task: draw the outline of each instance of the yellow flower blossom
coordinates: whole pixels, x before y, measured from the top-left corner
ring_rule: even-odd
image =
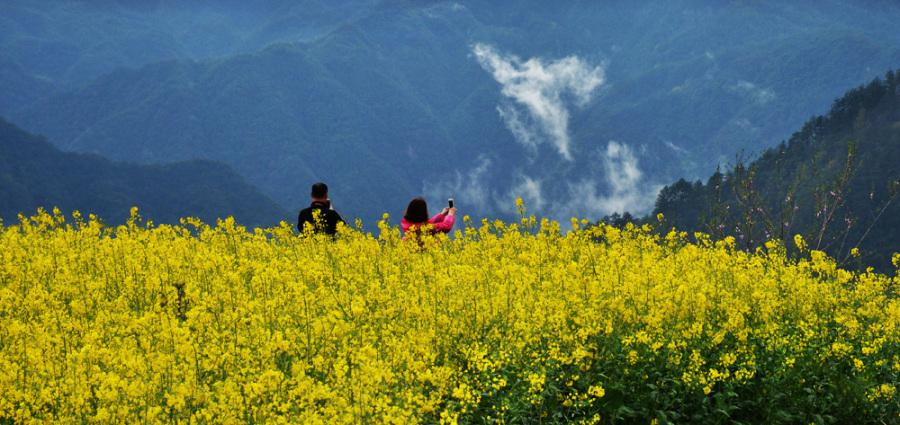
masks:
[[[798,250],[802,251],[800,252],[806,251],[807,247],[806,241],[805,241],[801,235],[797,234],[793,237],[794,243]]]
[[[711,236],[674,230],[660,235],[648,225],[611,226],[574,219],[570,230],[553,221],[525,215],[524,202],[517,200],[522,222],[464,220],[465,229],[453,235],[426,239],[422,245],[405,242],[386,214],[373,234],[342,226],[338,238],[298,237],[288,223],[265,229],[247,229],[230,217],[209,225],[188,217],[175,226],[146,223],[135,208],[122,226],[106,226],[96,216],[74,213],[69,221],[57,208],[0,228],[0,422],[23,423],[121,422],[130,423],[508,423],[568,421],[576,423],[619,421],[622,399],[635,414],[625,421],[658,415],[658,408],[638,405],[632,401],[671,396],[659,403],[708,402],[704,394],[783,394],[785,400],[808,395],[808,388],[834,388],[848,381],[867,389],[864,397],[833,395],[828,402],[860,403],[851,410],[880,416],[854,418],[867,423],[898,416],[896,378],[900,368],[900,304],[896,295],[897,276],[842,270],[824,252],[812,251],[806,259],[790,260],[780,242],[757,254],[739,251],[733,236],[714,242]],[[802,417],[824,413],[841,419],[841,412],[811,411]],[[810,252],[800,236],[793,240],[798,249]]]

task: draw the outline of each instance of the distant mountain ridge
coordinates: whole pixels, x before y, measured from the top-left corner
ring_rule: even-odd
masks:
[[[208,161],[196,160],[163,165],[139,165],[111,161],[96,155],[61,152],[42,138],[26,133],[7,121],[0,119],[0,217],[7,223],[16,221],[18,213],[33,214],[39,206],[47,209],[58,207],[67,213],[77,209],[84,214],[95,213],[107,223],[115,224],[124,222],[132,206],[137,206],[142,216],[158,223],[176,223],[182,217],[198,217],[213,224],[217,218],[233,216],[243,225],[275,225],[281,220],[293,221],[293,217],[269,198],[263,195],[227,166]]]
[[[346,0],[342,2],[319,0],[268,0],[261,2],[248,2],[232,0],[197,0],[188,2],[165,0],[95,0],[91,1],[47,0],[40,2],[21,0],[7,0],[0,5],[0,46],[7,59],[60,86],[76,87],[118,68],[134,68],[161,61],[214,58],[256,51],[273,43],[314,39],[368,12],[378,4],[380,0]]]
[[[700,230],[721,236],[734,235],[742,246],[755,247],[771,239],[780,239],[788,246],[793,246],[793,236],[800,233],[812,248],[823,250],[846,264],[855,264],[851,250],[858,247],[861,262],[889,270],[891,255],[900,251],[900,75],[892,70],[883,77],[850,91],[835,102],[827,114],[810,120],[784,144],[766,151],[756,160],[715,174],[704,183],[681,180],[663,189],[658,197],[654,213],[664,213],[666,225],[685,230]]]
[[[599,217],[608,212],[651,205],[656,187],[682,176],[696,177],[741,151],[755,153],[773,145],[847,89],[900,62],[899,5],[889,2],[795,1],[724,2],[707,0],[656,0],[645,2],[551,2],[521,0],[505,2],[447,1],[317,2],[327,19],[293,19],[302,9],[279,0],[260,10],[285,12],[284,33],[247,46],[263,46],[197,59],[193,54],[131,67],[117,67],[98,78],[10,109],[13,120],[31,131],[46,135],[62,149],[98,153],[113,159],[150,163],[201,158],[226,163],[283,206],[296,209],[305,203],[307,185],[321,179],[330,184],[341,212],[371,222],[387,211],[397,217],[410,197],[423,194],[434,200],[455,196],[461,208],[475,216],[509,216],[515,196],[524,196],[534,211],[564,220],[569,215]],[[573,160],[562,159],[547,142],[531,149],[511,129],[510,119],[497,113],[505,105],[521,106],[504,94],[504,86],[474,56],[473,45],[491,45],[505,60],[538,61],[545,65],[571,57],[605,70],[606,80],[582,105],[563,96]],[[221,22],[247,18],[245,8],[225,3],[204,16],[223,29]],[[150,16],[167,16],[174,2],[152,2]],[[244,37],[265,18],[216,37]],[[309,23],[321,22],[323,30],[310,39],[299,35]],[[637,170],[627,182],[640,188],[620,187],[622,167]],[[525,128],[534,118],[523,112],[518,129]],[[17,50],[29,44],[11,43]]]

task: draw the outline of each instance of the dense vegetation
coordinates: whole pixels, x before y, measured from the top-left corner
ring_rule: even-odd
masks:
[[[271,200],[246,183],[244,179],[226,166],[212,162],[196,160],[165,165],[142,165],[114,162],[96,155],[61,152],[43,139],[29,134],[0,119],[0,218],[7,223],[17,223],[19,213],[32,213],[39,207],[49,208],[58,207],[67,211],[78,210],[86,216],[92,212],[114,224],[125,222],[132,206],[139,206],[147,217],[157,222],[176,223],[184,216],[198,217],[211,221],[231,215],[251,225],[270,225],[290,217]]]
[[[34,94],[7,92],[17,99],[4,105],[18,125],[47,137],[64,149],[100,153],[113,159],[150,163],[201,158],[226,162],[286,208],[302,206],[306,193],[297,187],[321,179],[333,184],[337,205],[349,215],[373,220],[385,211],[398,212],[411,195],[426,192],[442,197],[455,195],[461,206],[476,214],[499,215],[511,202],[510,194],[527,177],[541,184],[544,206],[563,205],[559,214],[603,211],[602,199],[568,208],[574,183],[593,182],[598,194],[610,193],[600,152],[611,139],[631,146],[647,181],[667,182],[682,176],[698,176],[742,149],[757,153],[767,142],[780,140],[846,90],[900,62],[900,34],[895,29],[900,5],[886,1],[847,2],[834,0],[728,2],[701,0],[630,2],[461,1],[307,2],[301,7],[284,9],[289,2],[277,2],[255,15],[236,3],[197,3],[197,28],[191,28],[180,3],[160,1],[143,8],[116,1],[117,7],[53,7],[17,0],[0,7],[29,11],[34,20],[9,13],[2,50],[12,79],[48,83],[90,74],[66,63],[55,72],[36,59],[66,59],[67,55],[40,52],[72,52],[80,65],[104,64],[98,78],[65,85],[52,95],[39,83]],[[607,82],[586,106],[570,108],[574,161],[565,161],[545,144],[534,153],[517,144],[496,111],[503,98],[498,83],[472,58],[472,45],[479,42],[494,45],[500,52],[551,60],[576,55],[591,64],[605,64]],[[101,21],[115,27],[84,34],[70,30],[74,23]],[[123,51],[157,55],[124,63],[116,60]],[[217,51],[202,51],[191,44],[223,47]],[[311,36],[303,36],[302,28],[320,28]],[[465,188],[488,188],[468,194]]]
[[[740,151],[753,155],[770,140],[779,140],[848,87],[900,62],[900,3],[888,0],[721,1],[717,0],[580,1],[368,0],[29,1],[0,1],[0,112],[48,141],[0,119],[0,424],[41,422],[218,423],[597,423],[824,424],[900,422],[900,110],[900,77],[894,72],[851,91],[782,144],[700,181],[680,180],[660,191],[653,215],[633,223],[628,213],[593,226],[573,218],[570,226],[526,215],[521,195],[555,217],[618,210],[636,205],[654,182],[708,170]],[[518,128],[499,115],[509,111],[496,76],[477,58],[475,43],[492,46],[512,68],[565,58],[605,69],[606,83],[592,96],[556,92],[574,155],[568,159],[530,127],[526,109]],[[463,217],[455,234],[404,238],[385,214],[374,233],[343,227],[337,238],[295,234],[288,212],[306,202],[310,182],[328,181],[337,210],[370,223],[385,211],[400,212],[411,195],[453,196],[466,214],[521,218],[512,223]]]
[[[667,223],[681,229],[697,229],[717,235],[736,235],[742,247],[756,247],[771,239],[788,240],[796,234],[805,235],[815,249],[823,250],[849,265],[862,264],[888,269],[891,253],[900,252],[900,147],[900,76],[891,70],[885,77],[853,90],[836,101],[828,114],[811,119],[785,143],[766,151],[756,160],[713,175],[705,184],[699,181],[692,183],[683,179],[661,190],[654,213],[663,213]],[[858,259],[851,255],[855,247],[860,250]]]
[[[179,226],[145,227],[135,215],[126,225],[110,228],[79,218],[41,214],[22,224],[0,228],[0,391],[0,422],[124,422],[471,423],[791,423],[895,423],[900,413],[900,301],[894,296],[900,277],[843,271],[819,251],[806,252],[799,262],[786,259],[784,247],[774,243],[756,254],[735,250],[734,239],[690,242],[685,234],[655,235],[646,228],[599,226],[560,234],[558,224],[529,217],[516,224],[492,223],[476,228],[469,221],[456,237],[403,242],[397,229],[381,223],[379,237],[349,230],[336,239],[298,238],[291,226],[249,231],[228,219],[213,229],[193,219]]]

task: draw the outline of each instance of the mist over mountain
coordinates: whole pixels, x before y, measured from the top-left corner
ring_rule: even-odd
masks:
[[[2,6],[0,41],[10,72],[0,72],[5,86],[29,80],[33,91],[6,95],[2,109],[24,128],[44,134],[64,150],[99,153],[114,159],[154,163],[200,158],[225,162],[289,210],[305,205],[309,183],[322,179],[330,184],[336,206],[347,216],[372,220],[386,211],[398,216],[410,197],[424,193],[433,204],[453,195],[464,212],[477,216],[512,214],[514,197],[523,196],[530,210],[558,218],[597,217],[617,211],[648,212],[661,185],[681,177],[696,178],[741,152],[752,155],[776,144],[846,90],[900,63],[900,34],[893,28],[900,17],[900,5],[885,1],[799,1],[795,2],[686,0],[637,2],[449,1],[359,1],[341,2],[265,2],[249,7],[243,3],[199,2],[187,6],[162,0],[137,6],[124,2],[33,5],[18,0]],[[73,22],[96,22],[110,23],[86,34],[72,29]],[[45,63],[54,56],[44,52],[55,47],[80,59]]]
[[[269,226],[277,224],[287,213],[271,200],[246,183],[244,179],[226,166],[208,161],[196,160],[163,165],[139,165],[109,161],[96,155],[61,152],[42,138],[25,132],[0,118],[0,218],[7,223],[17,222],[18,213],[34,214],[37,208],[59,207],[66,215],[77,209],[86,217],[91,213],[97,214],[105,223],[122,224],[130,215],[130,208],[137,206],[141,215],[158,223],[177,223],[181,217],[198,217],[208,223],[215,223],[215,219],[233,216],[240,222],[248,225]]]
[[[97,0],[89,1],[49,0],[40,2],[11,0],[0,5],[0,45],[7,60],[19,64],[36,75],[63,86],[79,85],[121,67],[136,67],[165,60],[210,58],[255,51],[275,42],[311,40],[361,16],[377,4],[377,0],[349,0],[338,2],[318,0],[247,2],[232,0],[199,0],[186,2],[167,0]]]

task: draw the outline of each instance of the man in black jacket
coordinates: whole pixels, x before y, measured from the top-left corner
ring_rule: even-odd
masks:
[[[335,235],[338,223],[345,223],[341,217],[331,206],[330,200],[328,198],[328,186],[324,183],[320,182],[312,185],[311,195],[312,201],[311,206],[300,211],[298,219],[298,228],[302,235],[309,232],[320,233],[324,233],[328,235]]]

